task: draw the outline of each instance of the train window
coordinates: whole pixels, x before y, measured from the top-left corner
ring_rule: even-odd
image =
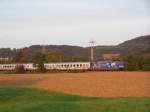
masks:
[[[79,64],[77,64],[77,67],[79,67]]]
[[[82,64],[80,64],[80,67],[82,67]]]

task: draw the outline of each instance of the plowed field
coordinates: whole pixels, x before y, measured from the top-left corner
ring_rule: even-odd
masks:
[[[72,73],[42,74],[29,74],[21,75],[23,74],[13,75],[0,75],[0,86],[2,87],[7,86],[28,87],[43,89],[56,92],[72,94],[84,96],[88,96],[107,97],[127,97],[131,96],[138,97],[142,97],[146,96],[150,97],[150,72],[88,72],[86,73]]]

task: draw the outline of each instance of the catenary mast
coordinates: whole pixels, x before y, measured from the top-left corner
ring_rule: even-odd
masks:
[[[95,41],[93,40],[89,42],[91,47],[91,62],[95,61],[94,60],[94,47]]]

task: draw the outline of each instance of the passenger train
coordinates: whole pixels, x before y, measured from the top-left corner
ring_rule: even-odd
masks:
[[[122,61],[98,61],[96,62],[91,62],[93,63],[89,62],[64,62],[48,63],[44,63],[44,66],[46,70],[122,70],[124,67],[124,65]],[[27,63],[25,64],[0,64],[0,71],[12,71],[16,70],[17,66],[23,66],[26,71],[33,71],[38,69],[39,68],[35,67],[33,63]]]

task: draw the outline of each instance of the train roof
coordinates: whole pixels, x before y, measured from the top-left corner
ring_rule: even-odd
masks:
[[[44,64],[72,64],[85,63],[91,63],[89,62],[48,62]]]

